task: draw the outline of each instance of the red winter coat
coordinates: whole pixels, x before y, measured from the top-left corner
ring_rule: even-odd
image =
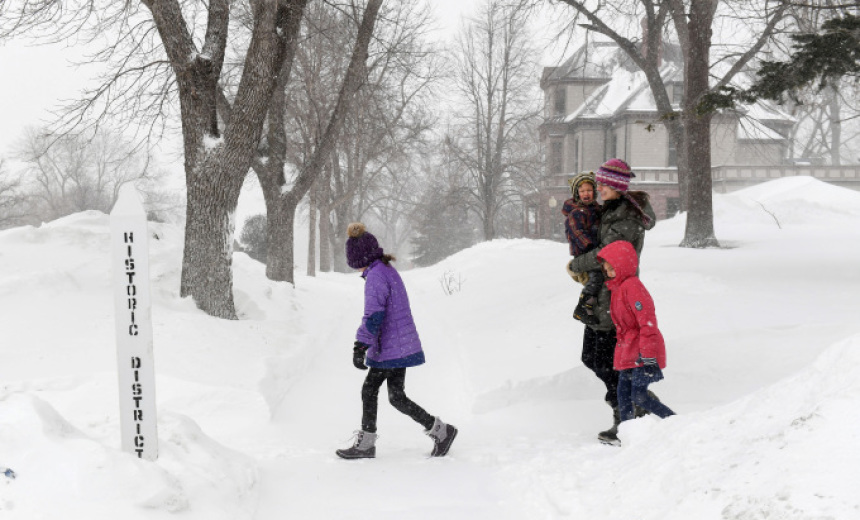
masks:
[[[615,269],[616,277],[605,282],[611,293],[610,314],[616,328],[617,340],[614,356],[614,370],[626,370],[640,366],[639,358],[656,358],[661,369],[666,367],[666,355],[664,339],[658,328],[653,300],[645,287],[636,275],[638,260],[635,250],[628,241],[615,241],[606,246],[597,254],[598,258],[607,262]]]

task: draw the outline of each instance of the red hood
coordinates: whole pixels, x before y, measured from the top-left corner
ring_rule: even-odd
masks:
[[[625,280],[636,275],[638,264],[638,257],[632,244],[626,241],[620,240],[611,243],[601,249],[597,256],[598,258],[606,261],[615,269],[616,277],[612,280],[607,282],[617,286]]]

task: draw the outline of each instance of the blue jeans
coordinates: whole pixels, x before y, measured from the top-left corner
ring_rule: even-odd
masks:
[[[648,394],[647,389],[649,384],[663,379],[662,371],[656,366],[648,366],[619,371],[619,378],[617,388],[618,407],[621,421],[634,419],[634,404],[662,418],[674,415],[674,412],[655,398]]]

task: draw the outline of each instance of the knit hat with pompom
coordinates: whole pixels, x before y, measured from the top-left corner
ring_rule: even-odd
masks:
[[[347,262],[350,267],[354,269],[360,269],[368,266],[374,261],[382,257],[384,252],[374,235],[366,231],[365,224],[358,222],[349,224],[347,231],[346,252]]]
[[[608,186],[622,193],[628,190],[631,178],[636,176],[625,161],[616,158],[612,158],[601,165],[595,175],[596,183]]]

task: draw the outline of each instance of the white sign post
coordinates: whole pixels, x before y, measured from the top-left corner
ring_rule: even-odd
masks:
[[[122,187],[117,201],[110,215],[113,274],[113,287],[115,298],[115,308],[122,450],[154,462],[158,456],[157,426],[152,326],[148,247],[148,231],[145,211],[135,188],[129,183]]]

